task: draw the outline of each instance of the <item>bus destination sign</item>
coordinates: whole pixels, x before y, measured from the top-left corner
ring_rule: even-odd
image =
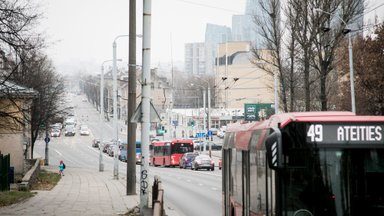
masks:
[[[329,144],[384,144],[384,124],[350,124],[346,123],[342,124],[320,124],[314,123],[312,124],[307,124],[306,128],[307,132],[306,140],[308,143]]]

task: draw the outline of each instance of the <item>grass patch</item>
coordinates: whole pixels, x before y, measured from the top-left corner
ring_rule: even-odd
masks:
[[[61,177],[58,173],[51,172],[44,170],[40,170],[40,171],[36,179],[35,183],[31,186],[31,190],[50,190],[55,186],[56,186]]]
[[[36,182],[32,185],[30,189],[33,190],[51,190],[58,182],[61,178],[61,176],[57,173],[51,172],[44,170],[40,170],[40,171],[36,179]],[[0,207],[10,205],[21,202],[37,194],[36,192],[26,191],[3,191],[5,192],[0,192]]]
[[[25,191],[6,191],[4,192],[0,192],[0,207],[9,205],[20,202],[34,196],[36,194],[35,192]]]

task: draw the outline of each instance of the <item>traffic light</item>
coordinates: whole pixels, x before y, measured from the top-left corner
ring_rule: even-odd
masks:
[[[189,126],[194,127],[195,125],[195,121],[194,120],[190,120],[187,124]]]
[[[165,128],[165,126],[161,126],[161,131],[164,133],[168,132],[167,131]]]

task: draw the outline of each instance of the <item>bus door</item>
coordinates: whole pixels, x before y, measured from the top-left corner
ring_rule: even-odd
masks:
[[[231,199],[234,195],[234,182],[232,172],[233,174],[233,155],[232,155],[234,144],[234,133],[228,133],[225,137],[223,146],[222,151],[223,158],[222,159],[223,166],[222,171],[222,180],[223,202],[223,212],[224,216],[230,216],[234,215],[234,214],[233,210],[234,206],[232,206]]]
[[[243,198],[242,196],[243,202],[243,214],[241,215],[248,216],[249,216],[250,206],[250,166],[249,155],[249,151],[242,151],[242,162],[243,160],[242,167],[242,190]]]

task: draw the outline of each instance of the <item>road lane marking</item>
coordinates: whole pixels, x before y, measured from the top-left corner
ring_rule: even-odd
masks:
[[[54,149],[55,152],[61,156],[63,156],[62,153],[61,154],[58,150]]]

